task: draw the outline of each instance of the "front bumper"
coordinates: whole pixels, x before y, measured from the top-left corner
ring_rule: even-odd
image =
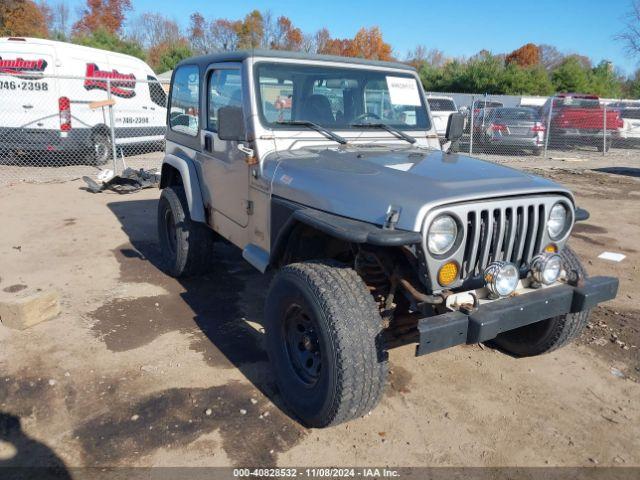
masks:
[[[545,288],[521,295],[505,298],[481,305],[478,309],[469,314],[456,311],[421,319],[418,323],[419,341],[415,355],[422,355],[465,343],[470,344],[492,340],[501,333],[553,317],[569,313],[575,313],[593,308],[599,303],[615,298],[618,288],[618,278],[599,276],[585,279],[581,286],[575,287],[568,284]]]

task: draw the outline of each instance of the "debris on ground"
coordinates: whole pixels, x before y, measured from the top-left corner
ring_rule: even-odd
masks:
[[[158,186],[160,179],[160,175],[157,171],[157,169],[145,170],[141,168],[137,170],[130,168],[125,168],[122,173],[100,183],[87,176],[81,177],[87,184],[87,190],[93,193],[99,193],[105,190],[111,190],[117,193],[124,194],[134,193],[142,189],[156,187]]]

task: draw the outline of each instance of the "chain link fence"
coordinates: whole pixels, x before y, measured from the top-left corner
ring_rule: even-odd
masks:
[[[21,181],[41,182],[73,179],[85,175],[94,175],[102,169],[111,169],[117,174],[126,167],[151,169],[160,167],[163,156],[168,83],[123,76],[80,77],[41,75],[24,76],[4,75],[0,74],[0,100],[3,107],[0,117],[0,184]],[[427,96],[438,135],[444,136],[448,116],[455,111],[466,115],[465,133],[459,145],[459,151],[495,161],[516,158],[534,163],[536,158],[559,159],[589,159],[611,156],[635,159],[640,148],[640,100],[602,99],[589,95],[561,94],[550,97],[487,95],[429,92]]]
[[[102,169],[111,169],[117,174],[127,167],[149,169],[158,168],[161,164],[164,147],[168,83],[113,74],[113,78],[39,75],[13,75],[0,75],[0,101],[3,106],[0,118],[0,183],[23,181],[41,182],[74,179],[84,175],[94,175]]]
[[[640,100],[600,99],[596,96],[579,94],[558,94],[548,97],[481,95],[430,92],[427,96],[438,134],[445,135],[447,117],[456,110],[466,116],[464,135],[459,145],[459,151],[497,161],[516,158],[535,164],[536,157],[561,160],[583,160],[612,156],[636,159],[640,149]]]

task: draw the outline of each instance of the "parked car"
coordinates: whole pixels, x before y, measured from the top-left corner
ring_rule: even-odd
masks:
[[[618,279],[610,277],[588,277],[582,264],[567,242],[575,222],[589,217],[576,206],[573,194],[558,183],[504,166],[441,150],[417,71],[405,64],[287,52],[227,52],[182,60],[174,71],[169,102],[171,110],[202,106],[189,129],[169,126],[161,177],[157,227],[165,271],[177,277],[199,274],[211,269],[219,236],[241,249],[244,259],[262,273],[273,273],[264,310],[265,345],[281,397],[292,415],[309,427],[326,427],[367,414],[380,401],[388,373],[388,349],[415,343],[417,356],[461,344],[491,341],[514,356],[538,355],[555,349],[578,337],[588,321],[590,308],[617,295]],[[289,119],[268,119],[263,84],[293,84]],[[209,91],[240,82],[241,104],[205,102]],[[453,113],[446,136],[453,146],[462,135],[464,117]],[[176,85],[189,84],[190,99],[176,95]],[[367,102],[372,91],[390,103]],[[334,85],[329,99],[327,85]]]
[[[493,108],[486,117],[486,121],[480,139],[480,145],[485,149],[492,152],[509,149],[522,149],[531,150],[534,155],[541,155],[544,148],[544,136],[546,128],[537,109],[524,107],[516,108],[502,108]]]
[[[606,110],[606,120],[604,107],[601,105],[599,97],[592,95],[569,93],[562,93],[548,99],[542,109],[542,115],[545,119],[551,114],[549,137],[548,143],[555,147],[578,146],[589,146],[596,147],[598,151],[609,150],[613,138],[618,138],[623,124],[617,110]]]
[[[455,102],[452,97],[440,96],[433,96],[429,95],[427,100],[435,128],[438,135],[442,140],[446,132],[447,124],[450,115],[458,111]]]
[[[112,142],[108,107],[90,108],[92,102],[107,100],[109,96],[115,101],[113,108],[116,145],[163,145],[166,121],[166,95],[149,66],[140,59],[127,55],[61,42],[34,38],[10,37],[0,39],[0,99],[3,114],[0,123],[0,151],[59,152],[97,164],[104,164],[112,154]]]
[[[618,136],[616,143],[622,146],[636,146],[640,139],[640,102],[636,101],[626,101],[622,102],[615,102],[608,105],[606,108],[617,111],[623,123]]]
[[[468,112],[468,116],[465,125],[465,132],[470,132],[471,124],[471,116],[473,116],[473,120],[474,140],[477,140],[478,137],[484,129],[485,117],[493,108],[499,108],[504,106],[502,102],[486,100],[475,100],[472,105],[471,108]]]

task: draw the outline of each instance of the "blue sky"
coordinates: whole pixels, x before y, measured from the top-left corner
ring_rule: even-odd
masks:
[[[346,0],[286,1],[196,0],[189,1],[171,0],[132,0],[135,15],[147,11],[161,12],[186,27],[190,12],[199,11],[208,18],[241,18],[251,9],[271,10],[274,15],[288,15],[294,23],[305,31],[315,31],[324,26],[328,27],[334,37],[352,37],[359,27],[378,25],[398,56],[403,58],[408,50],[419,44],[442,50],[448,56],[469,56],[483,49],[498,53],[508,52],[528,42],[553,44],[563,53],[579,53],[589,56],[596,63],[603,59],[608,59],[629,74],[635,70],[637,62],[626,57],[621,44],[612,37],[622,29],[624,15],[628,10],[630,0],[516,0],[506,1],[440,0],[352,1]],[[84,4],[84,0],[68,0],[74,11]]]

